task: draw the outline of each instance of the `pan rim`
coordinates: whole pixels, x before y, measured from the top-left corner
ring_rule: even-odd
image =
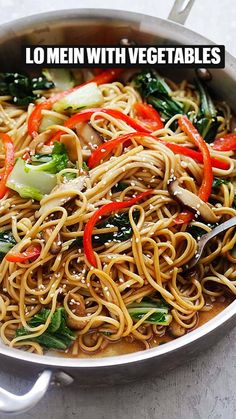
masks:
[[[4,33],[9,29],[11,34],[17,35],[18,29],[29,28],[37,23],[42,24],[43,22],[43,18],[49,18],[52,23],[67,18],[73,19],[80,18],[86,18],[90,19],[95,18],[100,20],[105,19],[109,20],[113,18],[118,21],[131,22],[142,25],[142,20],[147,19],[147,23],[151,24],[152,21],[159,22],[163,24],[168,24],[168,26],[174,28],[178,27],[185,34],[191,34],[197,37],[199,41],[206,42],[212,45],[216,43],[203,35],[176,22],[166,19],[138,12],[127,11],[121,9],[95,8],[91,8],[79,8],[61,9],[43,12],[35,13],[0,24],[0,40]],[[225,53],[227,59],[225,64],[230,64],[229,59],[233,61],[233,64],[236,64],[236,58],[226,50]],[[17,27],[17,31],[12,30],[13,25]]]
[[[87,368],[92,369],[100,367],[108,367],[133,363],[137,363],[148,359],[155,358],[172,353],[182,348],[184,348],[215,331],[219,327],[236,315],[236,299],[227,307],[225,309],[203,325],[183,336],[159,346],[149,349],[143,350],[128,354],[94,358],[81,358],[45,355],[31,354],[31,353],[14,348],[10,348],[1,343],[0,350],[0,354],[12,358],[16,358],[21,361],[24,361],[31,364],[39,364],[46,367],[75,368]]]

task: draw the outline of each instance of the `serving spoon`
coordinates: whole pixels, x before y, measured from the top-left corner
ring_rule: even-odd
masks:
[[[197,250],[195,255],[185,266],[185,267],[184,271],[188,271],[194,267],[197,264],[201,257],[204,249],[206,245],[212,238],[232,227],[236,226],[236,216],[234,216],[234,217],[221,224],[213,229],[208,233],[204,234],[199,241],[197,245]]]

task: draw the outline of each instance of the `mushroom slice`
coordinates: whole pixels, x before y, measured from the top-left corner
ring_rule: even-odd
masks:
[[[74,314],[79,317],[84,317],[86,316],[86,312],[84,298],[83,296],[70,292],[68,298],[68,305],[73,314]],[[77,330],[84,328],[87,323],[86,320],[82,321],[84,320],[75,319],[69,315],[67,318],[67,325],[71,328]]]
[[[77,150],[76,143],[76,139],[74,135],[70,134],[63,134],[60,139],[60,142],[64,144],[66,148],[66,151],[68,155],[70,161],[74,163],[78,160]]]
[[[88,149],[92,151],[93,150],[103,143],[102,137],[99,134],[89,123],[85,122],[81,122],[76,125],[76,132],[79,138],[81,144],[81,148],[84,149]]]
[[[49,195],[46,195],[40,202],[41,207],[37,213],[37,217],[41,216],[41,215],[50,210],[54,209],[55,207],[62,206],[76,196],[79,192],[83,191],[86,187],[86,179],[89,177],[84,175],[85,176],[80,176],[65,183],[62,183],[54,188]]]
[[[186,207],[198,214],[207,222],[212,223],[216,223],[220,219],[214,213],[212,209],[208,204],[201,200],[198,196],[184,188],[180,187],[176,177],[171,177],[168,182],[167,187],[170,194],[174,199]]]
[[[62,247],[62,243],[60,235],[60,233],[58,233],[53,242],[49,250],[51,254],[56,255],[61,252]],[[42,232],[43,237],[46,243],[49,240],[52,234],[53,230],[53,228],[49,227]]]
[[[169,329],[169,331],[173,337],[179,337],[183,336],[186,332],[186,329],[184,328],[178,323],[174,320],[173,320],[170,325],[168,331]]]
[[[73,314],[74,314],[79,317],[84,317],[85,319],[83,320],[79,319],[75,319],[69,315],[67,319],[67,323],[69,327],[76,330],[80,330],[83,329],[91,318],[89,315],[87,315],[85,306],[84,297],[78,294],[77,294],[70,292],[68,298],[68,305]],[[96,328],[102,325],[104,323],[100,320],[94,320],[94,321],[91,327]]]
[[[81,146],[83,158],[85,161],[90,157],[91,151],[98,147],[99,145],[103,143],[103,139],[93,127],[86,122],[76,124],[76,132],[78,136]],[[77,162],[77,152],[76,139],[73,135],[69,134],[65,134],[61,136],[61,142],[65,145],[68,155],[69,159],[73,162]]]

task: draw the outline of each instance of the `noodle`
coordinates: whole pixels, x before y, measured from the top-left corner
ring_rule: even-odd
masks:
[[[90,170],[86,178],[86,188],[81,191],[56,189],[42,199],[41,203],[31,199],[22,198],[10,188],[4,198],[0,200],[0,231],[12,231],[16,244],[14,251],[22,252],[31,244],[40,244],[41,250],[39,257],[26,263],[2,260],[0,274],[0,307],[1,339],[7,345],[42,354],[43,346],[32,339],[46,332],[56,308],[64,307],[68,317],[77,324],[76,338],[69,350],[71,355],[100,352],[110,343],[129,338],[141,342],[144,348],[148,348],[152,338],[167,335],[172,326],[152,324],[146,322],[155,311],[152,307],[139,321],[134,321],[128,309],[132,303],[139,303],[144,297],[157,296],[168,304],[173,324],[178,324],[183,333],[197,327],[199,314],[207,308],[208,300],[228,293],[232,297],[236,295],[235,259],[230,251],[236,243],[235,229],[227,230],[222,236],[211,241],[199,263],[195,275],[184,276],[183,267],[195,254],[198,242],[190,233],[186,224],[176,226],[173,221],[182,208],[168,193],[167,185],[170,177],[174,174],[190,192],[197,194],[202,177],[202,165],[191,158],[174,154],[164,143],[171,142],[193,148],[193,144],[175,123],[181,115],[177,114],[166,123],[164,128],[153,132],[162,142],[145,136],[132,138],[130,145],[123,149],[121,144],[113,150],[112,155]],[[16,159],[28,152],[36,152],[45,147],[53,132],[61,130],[76,142],[77,165],[61,171],[57,176],[58,185],[64,185],[63,176],[67,173],[80,176],[83,169],[83,157],[87,154],[81,148],[78,132],[62,126],[69,116],[51,110],[43,111],[43,115],[61,119],[61,124],[55,124],[32,140],[27,129],[27,119],[33,108],[31,103],[26,111],[12,104],[9,96],[0,96],[0,131],[9,133],[14,141]],[[128,217],[132,230],[132,237],[122,242],[110,241],[95,249],[97,268],[91,267],[85,257],[83,247],[74,246],[72,241],[83,237],[85,225],[97,209],[111,201],[123,201],[150,188],[153,193],[128,209]],[[134,105],[142,99],[131,85],[125,86],[118,82],[104,84],[99,87],[104,99],[104,108],[115,109],[135,118]],[[107,141],[134,131],[127,123],[98,110],[91,117],[89,125]],[[236,215],[236,210],[233,205],[235,191],[232,182],[221,185],[210,197],[219,203],[214,208],[215,214],[221,216],[221,221]],[[176,86],[172,96],[182,102],[189,111],[198,113],[200,100],[193,86],[184,81]],[[235,162],[233,152],[220,152],[212,149],[212,156],[230,164],[227,170],[213,168],[214,176],[223,176],[232,181],[236,175]],[[230,111],[226,103],[219,103],[222,115],[218,117],[219,121],[218,138],[229,130]],[[27,322],[44,307],[48,308],[51,312],[43,325],[32,327]],[[116,226],[101,227],[97,226],[96,235],[116,232]],[[71,295],[82,299],[85,309],[77,313]],[[192,225],[207,232],[212,229],[202,221],[194,220]],[[28,341],[24,336],[15,336],[16,329],[23,326],[29,331]],[[60,236],[60,252],[53,255],[52,246]],[[71,198],[63,205],[49,207],[51,203],[67,197]],[[115,191],[115,186],[124,180],[127,186],[121,191]],[[0,166],[4,167],[4,153],[0,149]],[[46,209],[42,214],[39,210],[42,204]],[[45,240],[46,231],[51,232]]]

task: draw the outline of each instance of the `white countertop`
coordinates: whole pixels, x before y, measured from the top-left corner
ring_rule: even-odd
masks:
[[[230,334],[214,347],[194,360],[160,378],[102,389],[93,389],[77,390],[75,386],[71,388],[51,388],[45,398],[33,410],[17,417],[24,419],[70,419],[74,418],[89,419],[218,419],[236,419],[236,328]],[[118,0],[114,2],[107,0],[20,0],[0,0],[1,11],[0,16],[0,24],[23,16],[51,10],[81,7],[89,7],[121,9],[144,13],[166,18],[174,0]],[[235,30],[236,26],[236,0],[195,0],[196,2],[187,21],[186,26],[202,34],[220,44],[225,44],[229,52],[236,56]],[[17,393],[23,393],[31,384],[16,377],[0,373],[0,385]]]

